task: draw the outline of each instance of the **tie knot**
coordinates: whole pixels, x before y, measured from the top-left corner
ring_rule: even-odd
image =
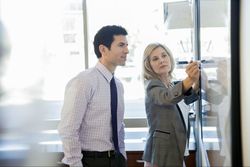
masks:
[[[110,84],[114,84],[115,83],[115,79],[114,76],[113,76],[110,81]]]

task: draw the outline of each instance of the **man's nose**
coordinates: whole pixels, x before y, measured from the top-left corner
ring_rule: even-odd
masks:
[[[128,47],[125,47],[125,48],[124,52],[127,53],[129,53],[129,51]]]

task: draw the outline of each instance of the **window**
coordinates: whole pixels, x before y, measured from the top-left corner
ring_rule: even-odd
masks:
[[[128,0],[124,1],[120,0],[40,0],[0,0],[0,20],[6,28],[11,42],[11,53],[8,67],[3,79],[4,94],[1,98],[0,109],[1,121],[8,119],[7,123],[0,126],[5,133],[1,134],[0,150],[29,150],[32,142],[36,147],[43,148],[47,152],[61,151],[60,140],[55,129],[59,120],[66,83],[74,76],[86,68],[94,66],[97,60],[93,47],[93,39],[95,34],[102,26],[110,24],[120,25],[126,28],[128,32],[129,51],[126,66],[117,68],[116,75],[122,82],[125,88],[125,102],[126,146],[127,150],[142,150],[147,132],[147,125],[144,104],[144,88],[142,75],[142,58],[145,47],[152,42],[159,42],[168,46],[172,52],[176,63],[174,74],[174,80],[181,80],[186,76],[184,66],[181,62],[196,59],[194,49],[194,23],[192,9],[192,2],[187,0],[166,0],[158,1],[152,0],[142,1]],[[225,93],[222,87],[218,86],[219,80],[226,76],[220,74],[228,74],[225,84],[230,87],[230,60],[229,46],[230,40],[228,22],[228,0],[210,1],[203,0],[201,4],[201,36],[200,40],[201,54],[201,60],[206,60],[202,65],[210,86],[220,93]],[[224,115],[228,116],[227,101],[230,97],[230,91],[220,106],[210,101],[202,100],[202,124],[203,140],[206,149],[220,149],[225,147],[219,144],[229,144],[221,141],[228,137],[223,130],[228,124],[228,119],[224,120]],[[220,151],[226,155],[226,163],[231,163],[227,152]],[[195,137],[191,134],[191,142],[194,146]],[[210,159],[211,164],[217,160]],[[223,112],[218,112],[219,109],[224,109]]]
[[[70,79],[85,68],[83,28],[83,13],[81,0],[21,0],[0,0],[0,9],[1,13],[0,18],[1,24],[5,25],[11,44],[11,51],[9,61],[2,81],[4,93],[1,92],[0,115],[0,126],[1,130],[0,145],[1,160],[5,158],[12,159],[9,162],[20,159],[27,154],[29,150],[51,151],[59,151],[56,142],[60,139],[55,131],[60,114],[65,86]],[[53,141],[48,144],[55,147],[48,147],[48,150],[44,149],[42,143],[48,141]],[[47,133],[43,130],[52,130]],[[33,164],[26,166],[35,166]],[[49,166],[55,166],[50,164]]]

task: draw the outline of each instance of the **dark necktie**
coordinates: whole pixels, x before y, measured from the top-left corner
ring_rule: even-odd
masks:
[[[113,76],[110,82],[111,101],[111,113],[112,117],[111,115],[112,126],[113,140],[116,153],[117,152],[119,152],[118,140],[117,127],[117,90],[114,77]]]

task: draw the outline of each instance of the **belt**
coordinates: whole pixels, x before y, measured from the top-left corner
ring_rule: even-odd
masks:
[[[116,153],[115,152],[114,150],[111,150],[109,151],[100,152],[96,151],[82,151],[83,157],[94,158],[109,158],[114,157]]]

